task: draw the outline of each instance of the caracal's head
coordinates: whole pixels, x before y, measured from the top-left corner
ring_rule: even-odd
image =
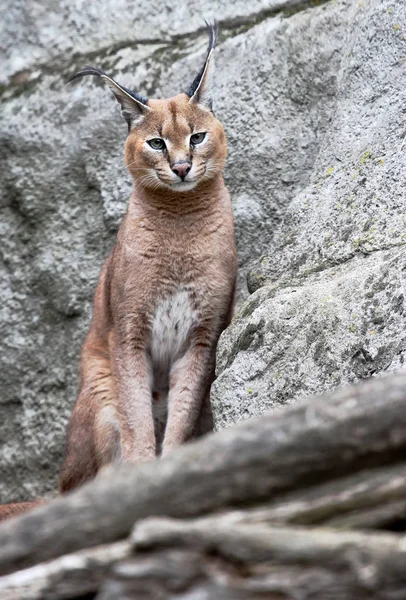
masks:
[[[152,191],[170,190],[180,192],[189,191],[216,177],[222,172],[227,152],[226,138],[223,127],[214,115],[212,108],[211,82],[214,66],[213,54],[217,37],[217,24],[208,25],[209,45],[207,56],[203,67],[187,91],[169,99],[146,99],[120,85],[101,70],[93,67],[87,67],[72,76],[71,80],[86,75],[94,75],[103,78],[109,86],[121,106],[122,115],[128,125],[129,134],[125,145],[125,158],[127,166],[137,184]]]

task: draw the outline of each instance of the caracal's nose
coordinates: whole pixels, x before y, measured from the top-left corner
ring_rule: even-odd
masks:
[[[174,163],[171,167],[172,171],[177,175],[183,180],[187,175],[190,171],[192,166],[190,162],[188,161],[180,161],[176,163]]]

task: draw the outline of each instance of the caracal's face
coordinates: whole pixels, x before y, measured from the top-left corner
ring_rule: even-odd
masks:
[[[151,109],[144,117],[131,128],[127,141],[125,157],[128,168],[135,180],[143,187],[155,190],[165,188],[181,192],[190,190],[218,175],[224,167],[227,152],[226,139],[223,127],[211,111],[201,105],[192,103],[186,94],[180,94],[168,100],[149,100],[148,104]]]
[[[134,179],[136,184],[151,191],[159,191],[187,192],[218,176],[222,172],[227,152],[226,138],[222,125],[213,114],[211,85],[214,62],[213,55],[218,33],[217,23],[207,24],[209,40],[208,52],[203,66],[186,92],[169,99],[158,100],[145,98],[121,85],[100,68],[88,66],[72,75],[71,80],[90,75],[99,77],[106,81],[121,107],[123,117],[127,123],[129,132],[125,149],[126,164]]]

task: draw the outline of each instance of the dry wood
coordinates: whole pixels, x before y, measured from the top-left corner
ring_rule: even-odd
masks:
[[[187,599],[256,600],[262,598],[284,600],[310,600],[397,599],[406,598],[406,538],[393,535],[330,531],[325,529],[283,528],[235,525],[228,515],[215,518],[210,517],[191,521],[179,521],[161,518],[149,519],[137,525],[133,534],[133,541],[139,553],[136,558],[117,565],[97,596],[98,600],[135,597],[144,600]]]
[[[127,536],[135,521],[149,516],[164,515],[175,517],[191,517],[226,507],[252,504],[275,499],[293,489],[306,488],[368,468],[397,463],[404,458],[406,447],[406,372],[389,378],[372,380],[355,387],[347,387],[308,401],[297,407],[252,420],[184,447],[162,460],[139,466],[123,465],[110,470],[72,495],[61,498],[27,515],[3,524],[0,528],[0,573],[6,573],[88,547],[122,539]]]
[[[49,600],[75,598],[98,590],[102,582],[108,575],[109,568],[117,561],[122,560],[131,554],[131,546],[129,542],[125,541],[109,545],[96,547],[61,557],[55,560],[32,567],[0,578],[0,600]]]
[[[254,523],[311,525],[319,524],[343,527],[351,529],[373,529],[389,527],[394,523],[405,518],[406,514],[406,464],[397,464],[373,469],[367,468],[353,474],[307,488],[299,488],[281,495],[276,499],[252,508],[246,508],[242,511],[235,510],[235,519],[241,522]]]
[[[388,598],[406,598],[406,536],[383,533],[340,532],[323,528],[274,527],[258,524],[235,524],[235,512],[183,521],[165,518],[151,518],[136,524],[130,542],[123,542],[80,552],[0,578],[0,597],[5,600],[59,600],[78,597],[90,592],[98,593],[97,599],[135,598],[145,600],[202,598],[230,600],[268,598],[291,600],[324,600],[330,598],[337,600]]]
[[[233,589],[246,593],[245,598],[257,598],[266,592],[266,598],[297,599],[315,599],[406,598],[406,537],[392,534],[341,532],[325,529],[310,529],[290,527],[262,527],[247,525],[235,525],[227,514],[220,518],[204,518],[193,521],[181,521],[159,518],[145,520],[136,526],[132,538],[136,548],[159,553],[163,548],[199,550],[206,565],[200,568],[206,571],[205,587],[209,590],[213,583],[226,589],[217,597],[232,598]],[[126,581],[136,579],[127,566]],[[120,577],[120,566],[115,574],[117,581]]]

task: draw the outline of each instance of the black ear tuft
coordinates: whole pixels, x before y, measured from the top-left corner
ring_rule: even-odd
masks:
[[[191,85],[185,92],[191,99],[194,96],[200,85],[204,74],[206,70],[207,64],[216,45],[218,37],[218,23],[215,19],[212,23],[205,21],[209,38],[209,43],[206,58],[203,66],[193,81]]]
[[[89,75],[97,76],[101,77],[106,76],[106,73],[102,70],[98,68],[90,66],[87,66],[82,69],[71,75],[68,79],[68,83],[69,83],[78,78]]]
[[[72,75],[68,78],[68,83],[69,83],[77,79],[88,75],[95,76],[105,79],[108,83],[111,82],[121,89],[135,100],[145,105],[148,103],[148,99],[139,94],[138,94],[119,84],[113,79],[107,75],[105,71],[96,67],[91,66],[87,66]]]
[[[92,66],[88,66],[77,72],[70,77],[68,81],[72,81],[78,78],[89,75],[100,77],[105,81],[113,93],[116,99],[119,103],[121,107],[121,113],[128,126],[128,130],[130,131],[132,126],[141,120],[151,109],[147,103],[147,99],[118,84],[115,80],[110,77],[102,70]]]

